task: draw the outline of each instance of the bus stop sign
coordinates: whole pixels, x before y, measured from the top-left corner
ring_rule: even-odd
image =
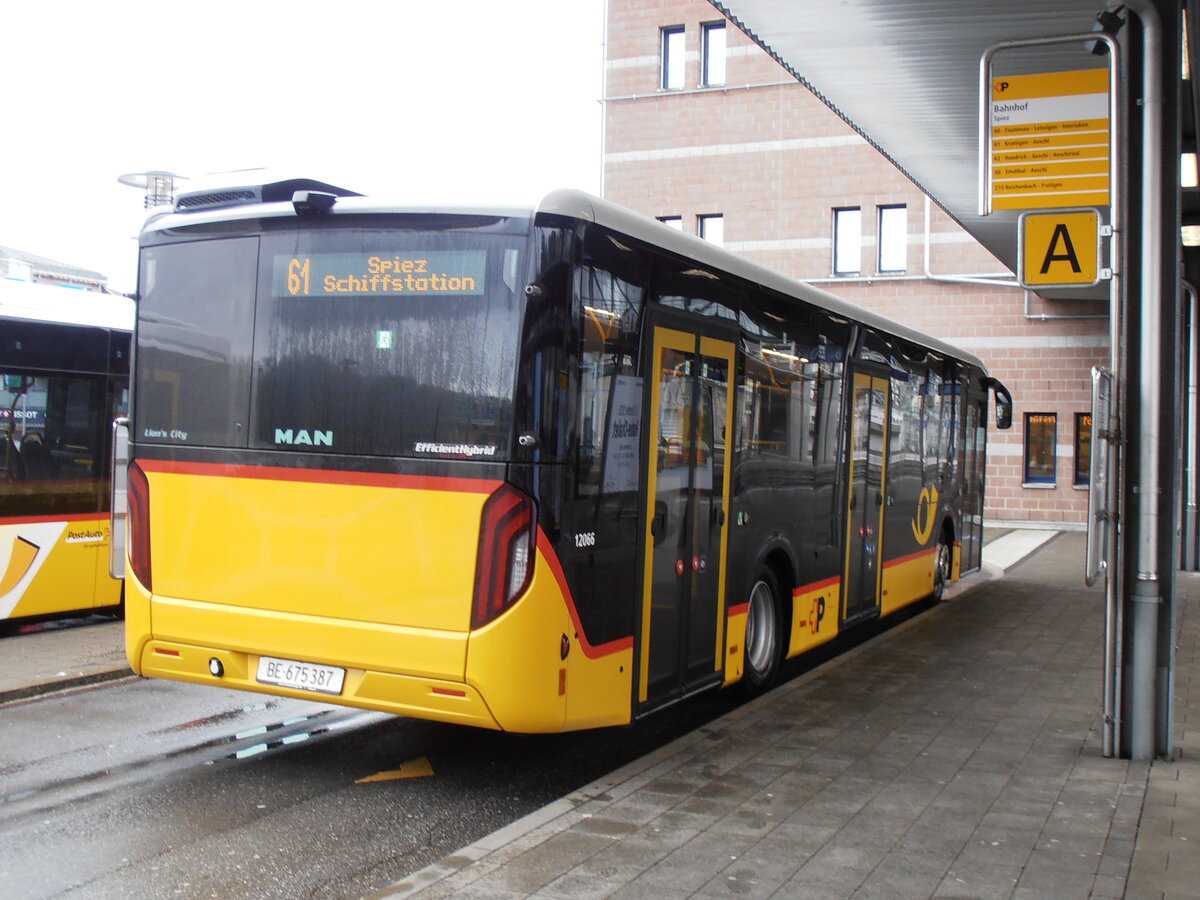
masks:
[[[1092,286],[1109,273],[1100,269],[1100,250],[1101,222],[1099,212],[1094,209],[1024,212],[1019,219],[1018,279],[1023,287],[1036,289]]]

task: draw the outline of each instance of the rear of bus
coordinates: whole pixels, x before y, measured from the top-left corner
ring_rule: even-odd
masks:
[[[129,663],[142,675],[301,697],[490,728],[548,731],[628,720],[628,667],[609,659],[602,675],[579,668],[574,708],[566,700],[571,636],[579,637],[559,570],[538,525],[528,453],[519,465],[514,406],[530,260],[531,213],[402,212],[319,184],[275,184],[217,197],[182,195],[174,211],[150,220],[142,234],[132,416],[126,616]],[[579,652],[569,666],[588,664]]]

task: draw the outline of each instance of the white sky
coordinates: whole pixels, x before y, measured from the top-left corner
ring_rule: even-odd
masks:
[[[418,202],[534,202],[551,187],[573,187],[600,192],[602,0],[115,0],[105,3],[24,1],[7,5],[0,76],[7,98],[1,165],[7,173],[0,213],[0,244],[104,273],[116,290],[134,290],[137,230],[144,215],[142,192],[116,183],[120,174],[160,169],[191,177],[184,191],[210,173],[264,166],[282,177],[312,177],[365,193]]]

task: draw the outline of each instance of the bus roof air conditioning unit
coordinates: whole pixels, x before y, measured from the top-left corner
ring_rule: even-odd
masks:
[[[291,202],[296,193],[302,191],[325,193],[338,197],[363,196],[357,192],[309,179],[289,179],[268,184],[231,187],[225,186],[180,194],[175,203],[175,211],[188,212],[225,208],[262,203]]]

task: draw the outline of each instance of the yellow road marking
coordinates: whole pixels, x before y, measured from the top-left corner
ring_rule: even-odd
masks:
[[[356,780],[356,784],[432,776],[434,773],[431,765],[425,756],[402,763],[400,769],[384,771]]]

